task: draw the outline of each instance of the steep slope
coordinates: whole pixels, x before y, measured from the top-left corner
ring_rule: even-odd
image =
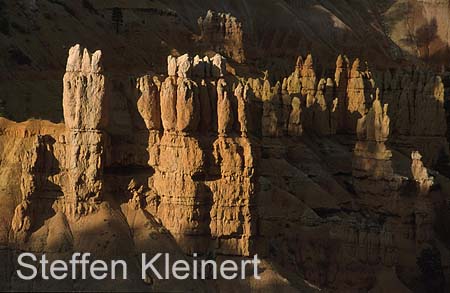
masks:
[[[179,259],[190,259],[194,253],[221,261],[227,258],[246,259],[256,253],[263,258],[262,281],[251,279],[233,284],[233,290],[267,290],[306,291],[320,289],[341,292],[407,288],[425,292],[449,289],[448,203],[450,194],[449,155],[445,81],[430,68],[404,66],[411,64],[445,65],[437,57],[445,47],[445,1],[163,1],[26,1],[1,1],[0,88],[7,119],[0,117],[0,253],[9,263],[0,270],[1,290],[186,290],[197,291],[226,290],[230,282],[189,280],[185,282],[160,281],[151,276],[141,281],[136,254],[168,251]],[[13,274],[17,252],[24,250],[66,258],[74,251],[90,251],[100,258],[110,259],[120,254],[130,265],[130,280],[104,284],[90,280],[65,284],[37,281],[24,284]],[[417,43],[420,26],[431,21],[437,37],[444,42]],[[115,25],[110,16],[122,13],[123,24]],[[406,44],[400,36],[406,32],[413,37]],[[76,42],[101,51],[92,54]],[[402,4],[411,9],[403,19]],[[33,116],[61,123],[33,119],[19,123]]]
[[[230,34],[231,39],[243,41],[234,51],[242,47],[246,62],[244,66],[236,66],[237,70],[260,75],[262,70],[269,69],[272,79],[279,79],[289,73],[290,65],[296,56],[314,51],[319,72],[331,70],[337,54],[345,53],[351,58],[358,57],[369,62],[372,67],[379,68],[395,67],[410,62],[416,62],[415,55],[440,67],[447,64],[448,25],[446,21],[449,12],[447,2],[393,1],[276,1],[114,1],[90,0],[69,2],[56,0],[35,1],[23,0],[19,1],[1,0],[0,5],[1,32],[0,87],[7,114],[15,120],[24,120],[31,117],[46,118],[58,123],[63,118],[60,100],[62,69],[67,49],[78,41],[91,48],[102,49],[105,53],[105,62],[112,73],[137,75],[150,71],[164,73],[164,56],[174,51],[196,53],[219,49],[223,46],[201,37],[201,29],[196,21],[201,17],[206,17],[208,9],[232,14],[242,26],[243,35],[239,38],[239,32],[220,32],[220,24],[214,24],[218,29],[215,35]],[[119,7],[123,21],[117,32],[112,17],[113,7]]]
[[[384,73],[382,87],[376,90],[372,72],[362,70],[357,59],[350,68],[346,56],[338,58],[334,78],[316,75],[312,57],[299,58],[291,75],[272,87],[269,80],[231,75],[226,69],[226,59],[218,54],[212,58],[186,55],[167,58],[167,76],[147,75],[117,85],[117,76],[109,75],[100,50],[92,53],[77,44],[70,49],[63,81],[64,125],[37,120],[18,123],[0,118],[1,223],[0,237],[10,265],[1,268],[3,290],[42,290],[49,289],[88,290],[182,290],[206,292],[226,288],[227,283],[220,280],[159,280],[152,274],[141,280],[136,255],[140,253],[170,252],[175,258],[189,260],[196,252],[200,257],[222,261],[228,258],[245,259],[257,253],[262,259],[262,280],[247,279],[233,285],[237,291],[246,289],[263,292],[270,290],[314,290],[318,288],[339,292],[377,288],[382,278],[397,288],[417,288],[425,292],[433,287],[447,289],[449,244],[442,226],[447,217],[450,179],[432,170],[448,157],[442,81],[431,72],[395,73],[392,80]],[[89,251],[96,257],[109,260],[118,255],[131,264],[129,278],[104,284],[92,279],[63,283],[38,280],[23,283],[12,272],[18,251],[45,253],[52,259],[69,257],[73,251]],[[427,267],[428,250],[439,260],[429,283]],[[413,90],[408,83],[412,77],[420,81]],[[412,118],[402,123],[397,122],[403,115]],[[420,104],[411,103],[417,96]]]

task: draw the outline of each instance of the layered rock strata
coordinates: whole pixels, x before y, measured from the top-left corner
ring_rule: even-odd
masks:
[[[105,78],[101,61],[101,50],[91,54],[88,50],[76,45],[70,49],[63,81],[63,99],[64,119],[67,130],[67,162],[68,175],[70,184],[66,196],[68,213],[82,214],[94,208],[93,203],[102,201],[103,181],[103,169],[105,165],[108,137],[104,131],[108,123],[108,97]]]
[[[201,33],[200,40],[208,45],[212,49],[225,55],[239,63],[245,62],[244,43],[242,23],[238,21],[235,17],[228,13],[219,13],[209,10],[206,15],[207,16],[198,18],[198,23]]]
[[[160,127],[155,127],[157,123],[151,123],[152,127],[148,127],[148,146],[145,152],[141,149],[141,155],[123,155],[127,152],[119,142],[111,147],[122,150],[114,152],[112,160],[113,169],[118,169],[131,164],[137,165],[146,170],[142,180],[149,180],[142,187],[133,183],[131,190],[128,186],[138,207],[145,209],[157,217],[173,236],[186,253],[196,252],[241,255],[249,255],[252,250],[251,239],[255,233],[254,228],[255,215],[252,215],[254,190],[254,159],[250,141],[247,137],[250,113],[248,107],[249,86],[243,84],[237,85],[233,91],[229,82],[233,80],[227,75],[225,65],[226,59],[217,53],[213,58],[195,56],[191,58],[187,54],[179,57],[168,57],[168,76],[161,84],[159,94],[148,96],[147,111],[137,102],[138,111],[131,109],[129,113],[140,113],[145,122],[151,116],[153,122],[161,121]],[[160,116],[152,107],[160,102]],[[140,131],[139,142],[145,138]]]
[[[94,251],[96,256],[107,259],[119,254],[134,264],[136,254],[168,251],[179,259],[187,259],[195,253],[208,259],[241,258],[257,253],[266,261],[264,277],[268,284],[283,284],[282,288],[303,288],[303,279],[316,286],[336,291],[348,291],[372,288],[387,270],[392,281],[414,287],[420,272],[415,260],[427,246],[437,246],[442,256],[449,251],[438,242],[433,227],[442,223],[435,209],[448,200],[449,179],[432,171],[435,153],[419,145],[412,151],[403,141],[419,138],[426,142],[441,139],[441,148],[446,142],[446,127],[442,125],[443,101],[442,82],[437,76],[417,77],[423,85],[411,92],[409,74],[401,86],[399,73],[373,74],[356,59],[350,69],[346,56],[338,57],[335,78],[317,75],[312,55],[297,60],[293,73],[282,81],[271,84],[268,78],[244,78],[230,75],[220,54],[212,58],[186,55],[167,58],[167,76],[150,75],[128,78],[109,91],[109,77],[101,65],[101,52],[91,54],[77,45],[70,49],[64,83],[63,101],[66,123],[57,125],[43,121],[31,121],[19,124],[0,118],[0,175],[0,194],[5,212],[0,215],[0,239],[14,249],[47,252],[54,257],[68,256],[71,251]],[[221,288],[221,283],[167,282],[148,276],[143,283],[140,279],[138,265],[133,265],[130,282],[107,284],[113,289],[132,287],[144,290],[206,290]],[[405,126],[399,120],[402,115],[414,118]],[[276,266],[280,273],[288,272],[285,283],[274,271]],[[98,288],[76,284],[72,289]]]
[[[334,79],[326,76],[319,78],[314,70],[313,56],[308,55],[306,59],[299,57],[293,73],[282,81],[273,85],[266,79],[248,78],[247,83],[257,102],[262,103],[263,109],[262,115],[256,109],[252,114],[258,120],[255,124],[262,128],[262,135],[268,137],[298,136],[304,132],[313,133],[323,136],[338,134],[356,134],[359,120],[366,115],[376,99],[388,105],[389,116],[393,117],[390,123],[390,142],[407,156],[413,151],[417,149],[423,154],[425,165],[434,166],[449,156],[448,150],[446,118],[444,103],[444,86],[441,78],[435,74],[417,69],[405,72],[399,70],[373,73],[357,58],[350,67],[350,62],[346,56],[338,56]]]

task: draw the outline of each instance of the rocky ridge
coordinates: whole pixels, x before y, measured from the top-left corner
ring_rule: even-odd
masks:
[[[1,118],[2,185],[6,226],[0,238],[12,249],[55,253],[54,257],[78,250],[93,251],[106,259],[121,252],[131,260],[135,252],[168,250],[185,259],[196,252],[209,257],[237,256],[244,257],[257,253],[264,258],[267,271],[265,285],[241,284],[259,290],[280,286],[289,289],[306,287],[303,279],[319,287],[340,291],[372,288],[385,269],[395,269],[389,277],[412,288],[419,284],[416,258],[428,245],[437,246],[442,256],[449,252],[433,231],[436,220],[436,207],[444,205],[448,197],[449,178],[428,170],[437,166],[448,148],[443,86],[439,77],[421,71],[373,73],[357,59],[351,64],[345,56],[338,56],[334,78],[316,74],[312,55],[297,60],[293,74],[272,86],[268,78],[248,78],[231,75],[227,72],[224,58],[218,54],[212,58],[186,55],[167,58],[167,76],[147,75],[130,79],[125,87],[124,108],[119,108],[117,100],[99,51],[93,54],[77,45],[70,49],[64,80],[63,102],[65,123],[57,125],[38,121],[18,124]],[[133,287],[160,290],[176,288],[206,290],[213,285],[190,282],[179,284],[151,280]],[[115,123],[126,116],[128,133],[120,132]],[[8,280],[8,289],[20,285],[17,280]],[[20,185],[8,183],[15,176],[21,176]],[[448,276],[448,263],[439,268]],[[93,288],[88,283],[71,289]],[[38,282],[29,288],[38,289],[44,285]]]

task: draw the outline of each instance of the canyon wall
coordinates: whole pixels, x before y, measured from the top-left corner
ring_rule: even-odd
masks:
[[[449,278],[446,243],[441,239],[442,212],[448,199],[449,178],[432,170],[441,167],[448,156],[448,148],[443,86],[440,77],[422,70],[373,72],[357,58],[351,63],[346,56],[338,56],[334,76],[319,76],[312,55],[298,58],[292,74],[272,85],[268,78],[241,77],[228,73],[225,58],[218,54],[212,57],[168,56],[166,75],[150,74],[126,78],[110,75],[100,51],[92,53],[78,45],[70,48],[63,82],[64,124],[38,120],[16,123],[0,117],[1,224],[0,239],[12,258],[21,250],[50,254],[51,258],[66,257],[73,251],[89,251],[98,257],[108,259],[118,255],[135,264],[135,253],[169,252],[181,259],[189,259],[195,252],[207,259],[246,258],[256,253],[263,258],[263,283],[244,282],[238,287],[265,290],[276,288],[314,290],[314,286],[342,292],[377,287],[385,278],[397,288],[425,286],[417,260],[429,246],[439,251],[443,281]],[[200,284],[191,280],[174,283],[149,277],[139,282],[139,267],[136,263],[129,281],[111,282],[109,289],[127,288],[161,290],[207,290],[227,285],[213,280]],[[17,279],[6,277],[5,289],[24,288],[34,290],[60,286],[39,281],[24,285]],[[105,288],[89,279],[67,287],[72,290]]]
[[[149,69],[160,74],[165,74],[165,57],[175,51],[197,54],[220,53],[229,59],[237,71],[259,75],[262,70],[269,69],[272,84],[291,72],[292,63],[299,54],[306,55],[310,52],[314,53],[319,74],[334,67],[336,55],[345,54],[352,59],[370,60],[371,66],[378,69],[396,68],[417,64],[445,71],[448,66],[448,1],[429,1],[405,0],[385,1],[372,0],[363,2],[354,0],[345,2],[289,0],[206,1],[188,0],[182,1],[142,1],[138,0],[118,1],[91,0],[66,2],[58,1],[22,1],[2,0],[0,14],[3,25],[0,31],[0,69],[1,73],[0,86],[3,112],[12,120],[23,121],[33,117],[59,122],[63,120],[63,110],[60,102],[62,89],[61,78],[64,74],[67,50],[75,43],[80,42],[91,48],[101,48],[104,54],[104,62],[110,73],[124,73],[139,76],[146,74]],[[123,21],[117,33],[112,18],[113,7],[119,8],[123,16]],[[125,59],[122,52],[128,52]]]

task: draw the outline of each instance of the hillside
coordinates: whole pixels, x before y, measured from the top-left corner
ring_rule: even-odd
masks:
[[[105,64],[111,72],[132,75],[150,71],[162,73],[164,67],[163,58],[174,50],[195,54],[215,47],[198,41],[200,29],[197,23],[198,18],[206,15],[207,9],[230,13],[241,22],[244,33],[243,44],[247,65],[239,69],[257,74],[266,69],[277,79],[288,74],[292,63],[298,55],[313,52],[319,71],[334,69],[333,63],[338,54],[344,53],[351,58],[358,57],[369,62],[370,66],[377,68],[395,67],[410,61],[417,64],[416,56],[426,61],[436,60],[433,66],[440,68],[448,64],[448,1],[344,1],[340,2],[326,1],[134,1],[61,1],[57,0],[36,2],[31,0],[11,1],[2,0],[0,7],[2,28],[0,47],[1,54],[0,67],[1,74],[0,89],[10,117],[16,120],[24,120],[31,117],[49,119],[58,123],[63,118],[60,100],[62,70],[67,49],[75,43],[81,43],[89,48],[102,49],[107,57]],[[118,34],[112,21],[112,10],[115,6],[122,7],[123,23]]]
[[[254,0],[118,1],[4,0],[0,2],[0,226],[0,290],[15,291],[67,290],[72,291],[308,292],[448,292],[450,281],[450,238],[446,223],[450,217],[450,170],[448,88],[448,21],[450,14],[449,1],[356,1],[282,1]],[[26,251],[68,261],[74,252],[91,252],[95,258],[111,260],[121,256],[129,265],[129,279],[104,282],[94,280],[48,281],[38,278],[27,283],[16,276],[18,253]],[[257,254],[261,259],[261,281],[253,278],[235,281],[189,278],[183,281],[161,280],[150,274],[141,279],[138,255],[168,252],[175,259],[190,261],[197,256],[222,263],[227,260],[245,261]]]

